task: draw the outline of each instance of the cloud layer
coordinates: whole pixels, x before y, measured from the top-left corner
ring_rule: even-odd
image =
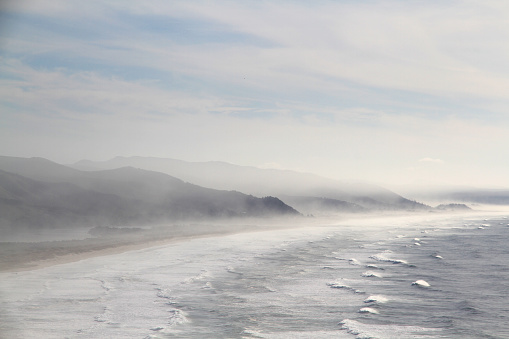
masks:
[[[190,1],[97,1],[4,1],[0,6],[0,105],[1,109],[0,152],[7,155],[42,156],[67,163],[85,157],[102,160],[117,155],[141,154],[197,160],[223,160],[249,165],[277,163],[280,167],[310,171],[340,179],[360,179],[372,181],[421,183],[432,181],[509,186],[505,173],[509,168],[507,145],[509,89],[509,6],[499,1],[459,1],[412,3],[397,1],[319,1],[307,4],[299,1],[264,2]],[[424,164],[441,164],[433,168]]]

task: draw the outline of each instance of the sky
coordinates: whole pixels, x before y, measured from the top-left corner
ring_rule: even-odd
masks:
[[[154,1],[4,0],[0,2],[0,155],[27,157],[39,156],[64,164],[84,159],[105,160],[118,156],[152,156],[194,161],[224,161],[240,165],[296,170],[348,181],[364,181],[388,185],[456,185],[509,188],[509,2],[502,0],[436,0],[234,1]]]

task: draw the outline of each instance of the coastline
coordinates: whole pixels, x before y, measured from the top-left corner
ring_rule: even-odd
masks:
[[[112,236],[90,238],[79,240],[69,240],[34,242],[6,242],[0,243],[0,273],[30,271],[61,264],[75,262],[91,258],[116,254],[148,248],[162,246],[174,243],[200,238],[218,237],[240,233],[265,231],[289,228],[297,228],[309,224],[301,221],[290,225],[289,220],[282,224],[280,220],[257,220],[257,224],[242,223],[228,224],[188,224],[163,227],[160,226],[154,229],[143,230],[135,234],[122,234],[120,229],[120,233]]]
[[[8,242],[0,243],[0,273],[31,271],[57,265],[80,261],[85,259],[116,254],[175,243],[200,238],[218,237],[240,233],[260,232],[283,229],[315,226],[340,225],[346,223],[351,225],[369,223],[377,221],[402,223],[416,218],[439,219],[456,215],[456,213],[389,213],[387,214],[346,216],[325,218],[278,220],[252,220],[242,223],[225,223],[176,225],[142,231],[136,234],[118,234],[114,236],[99,237],[80,240],[48,241],[44,242]],[[477,210],[467,213],[474,215],[507,213],[507,211]]]

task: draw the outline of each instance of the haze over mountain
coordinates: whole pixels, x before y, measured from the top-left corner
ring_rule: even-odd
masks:
[[[180,160],[164,158],[142,157],[116,157],[108,161],[100,162],[85,160],[80,161],[70,166],[77,169],[84,170],[112,169],[127,166],[162,172],[199,185],[217,189],[236,190],[257,196],[277,196],[290,204],[297,203],[306,213],[320,206],[330,210],[335,205],[337,211],[346,211],[355,212],[372,209],[379,210],[423,209],[428,206],[407,199],[387,189],[374,185],[362,183],[346,183],[322,177],[317,175],[286,170],[268,169],[235,165],[223,162],[188,162]],[[324,204],[323,198],[329,199],[329,204]]]
[[[487,188],[468,186],[417,186],[419,187],[402,188],[401,191],[407,196],[420,201],[424,201],[431,204],[446,202],[454,202],[469,203],[493,205],[509,205],[509,189],[501,189]]]
[[[191,184],[166,174],[129,167],[101,171],[85,172],[74,169],[40,158],[26,158],[0,157],[0,190],[1,226],[5,229],[29,227],[90,226],[116,226],[154,224],[183,220],[198,220],[206,218],[242,217],[259,217],[293,215],[298,215],[298,212],[275,197],[267,197],[259,198],[238,192],[210,189]]]

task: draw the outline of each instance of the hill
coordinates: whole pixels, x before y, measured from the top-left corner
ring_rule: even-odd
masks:
[[[146,157],[117,157],[103,162],[95,162],[87,160],[83,160],[69,166],[76,169],[85,170],[113,169],[128,166],[161,172],[206,187],[225,190],[235,190],[258,196],[278,196],[291,205],[291,201],[296,202],[297,197],[315,199],[315,203],[308,204],[310,209],[323,204],[316,200],[322,198],[342,201],[345,207],[347,203],[358,206],[365,210],[420,210],[429,209],[429,206],[407,199],[389,190],[375,185],[360,183],[347,183],[322,177],[317,175],[286,170],[266,169],[261,169],[254,167],[235,165],[223,162],[188,162],[174,159]],[[300,199],[300,203],[304,207],[305,199]],[[324,204],[327,208],[331,205]]]
[[[274,197],[259,198],[234,191],[217,190],[197,186],[165,174],[129,167],[101,171],[85,172],[74,169],[40,158],[22,158],[0,157],[0,225],[2,229],[27,228],[43,228],[47,227],[141,225],[164,223],[169,221],[190,220],[229,217],[261,217],[291,215],[300,215],[296,210]]]

